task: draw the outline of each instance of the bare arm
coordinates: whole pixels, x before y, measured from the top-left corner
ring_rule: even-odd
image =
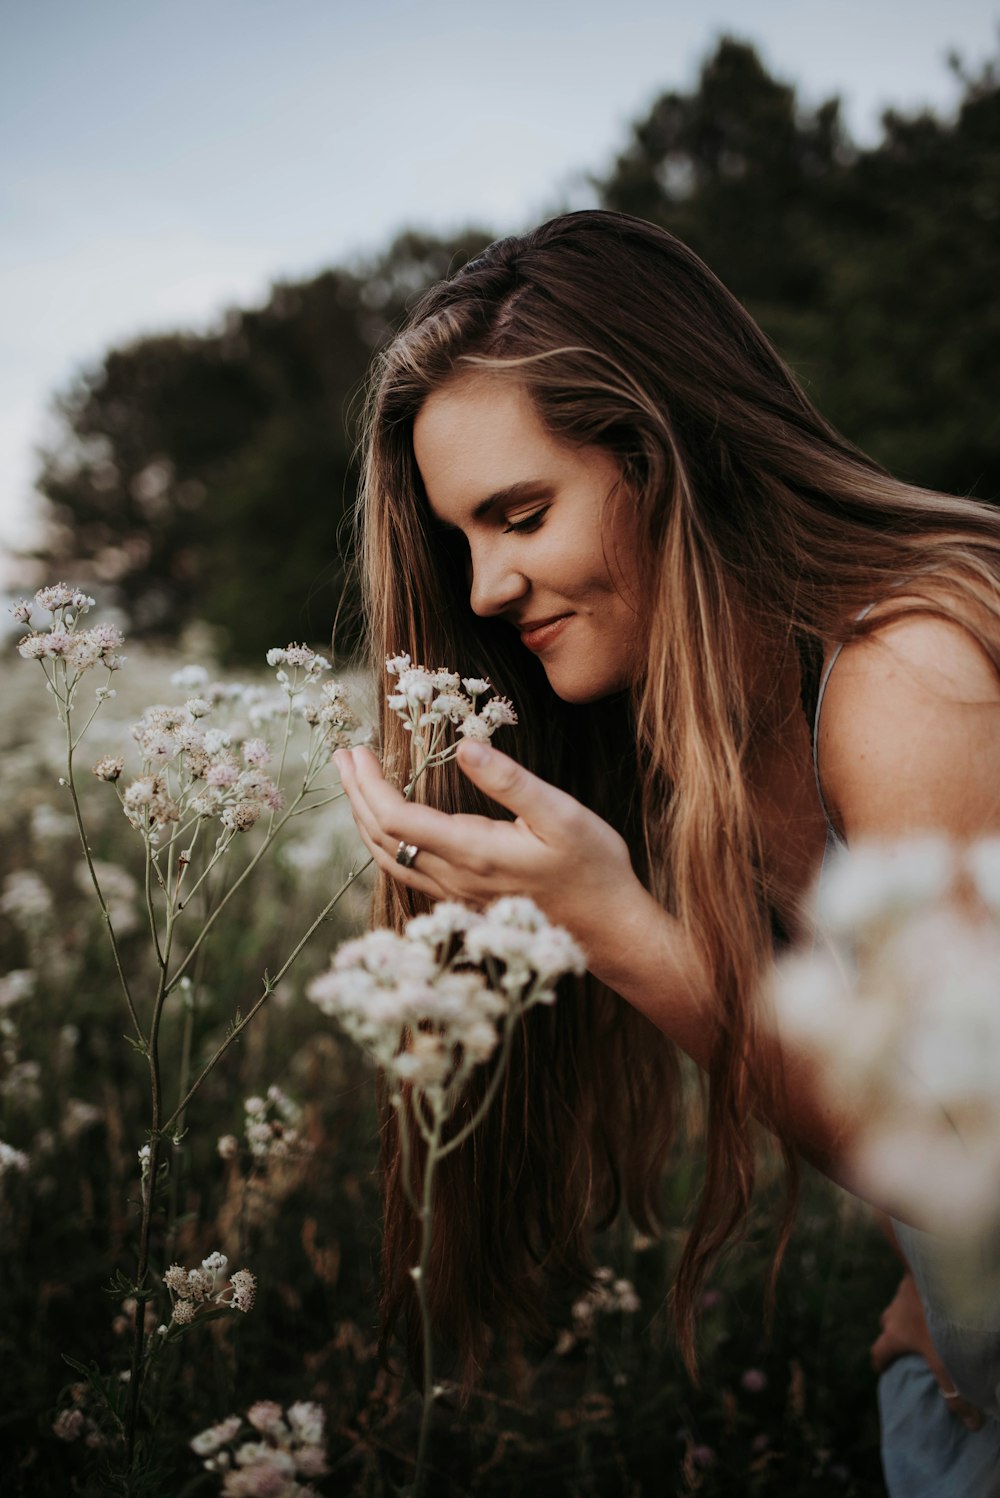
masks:
[[[706,1066],[716,1035],[714,1004],[704,962],[688,932],[653,899],[634,874],[623,839],[585,808],[492,749],[474,763],[476,746],[466,743],[458,756],[461,767],[482,790],[518,815],[515,823],[445,814],[406,802],[382,779],[375,757],[362,750],[337,758],[361,831],[380,868],[436,899],[453,898],[476,904],[513,892],[531,895],[551,918],[569,928],[587,951],[592,972],[648,1017],[701,1066]],[[913,616],[845,649],[827,691],[821,749],[826,794],[849,841],[868,836],[890,838],[931,829],[962,839],[1000,828],[1000,681],[972,637],[958,626]],[[784,1076],[784,1091],[762,1099],[763,1113],[814,1163],[841,1184],[852,1185],[844,1166],[856,1125],[848,1110],[826,1100],[812,1062],[778,1037],[772,1042]],[[413,868],[404,871],[393,860],[400,839],[422,849]]]

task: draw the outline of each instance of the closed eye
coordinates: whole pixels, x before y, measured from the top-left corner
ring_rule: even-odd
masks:
[[[514,533],[529,533],[538,529],[550,507],[546,505],[517,521],[510,521],[504,526],[503,534]]]

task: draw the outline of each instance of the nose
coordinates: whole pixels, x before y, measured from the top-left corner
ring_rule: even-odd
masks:
[[[482,617],[497,615],[515,603],[529,591],[530,584],[526,576],[516,567],[507,547],[497,544],[495,540],[492,545],[472,547],[470,558],[470,604],[473,612]]]

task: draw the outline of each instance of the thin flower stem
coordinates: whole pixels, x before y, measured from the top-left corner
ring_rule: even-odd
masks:
[[[288,702],[285,720],[283,737],[275,783],[280,785],[282,779],[291,729],[292,713],[293,709],[294,691],[290,690],[288,694]],[[276,814],[276,810],[271,810],[268,826],[268,840],[271,836],[274,828],[274,821]],[[294,681],[288,685],[294,688]]]
[[[438,1148],[438,1159],[444,1158],[463,1143],[477,1129],[489,1110],[500,1086],[510,1053],[515,1028],[523,1010],[519,1009],[511,1012],[504,1030],[500,1054],[494,1071],[478,1109],[457,1134],[452,1137]]]
[[[153,858],[150,840],[149,816],[148,809],[144,812],[145,826],[145,867],[144,890],[150,929],[158,964],[162,967],[163,960],[156,920],[155,909],[153,902],[152,889]],[[162,879],[157,868],[156,871],[157,880],[162,884]]]
[[[157,945],[160,974],[151,1020],[147,1048],[150,1083],[150,1151],[148,1171],[142,1196],[142,1215],[136,1283],[140,1290],[144,1288],[149,1265],[149,1253],[155,1189],[158,1170],[161,1139],[165,1131],[161,1123],[162,1105],[162,1087],[158,1044],[161,1019],[168,990],[166,982],[173,936],[174,913],[167,908],[162,956]],[[126,1471],[131,1472],[134,1458],[135,1440],[142,1375],[142,1361],[144,1330],[144,1303],[140,1294],[137,1298],[136,1324],[133,1339],[126,1416]]]
[[[177,914],[180,914],[189,904],[214,869],[216,865],[231,845],[233,838],[231,837],[225,843],[219,842],[209,861],[193,885],[187,890],[183,901],[179,900],[180,891],[178,886]],[[178,973],[170,984],[173,988]]]
[[[363,864],[351,871],[346,880],[305,932],[274,977],[266,979],[264,991],[251,1008],[234,1026],[227,1036],[220,1044],[172,1113],[161,1126],[163,1132],[168,1131],[207,1077],[233,1042],[243,1031],[266,1000],[318,928],[328,916],[344,893],[369,866],[373,860],[369,857]],[[180,970],[168,986],[172,987],[180,974]]]
[[[202,963],[198,962],[185,1009],[180,1059],[178,1091],[182,1097],[188,1085],[190,1074],[197,992],[201,977]],[[178,1168],[170,1171],[170,1189],[167,1230],[165,1249],[165,1261],[171,1261],[173,1254],[173,1247],[176,1231],[181,1170],[178,1162]],[[175,1137],[183,1136],[185,1128],[185,1113],[183,1108],[178,1115]]]
[[[332,794],[324,800],[301,807],[294,811],[289,812],[287,819],[298,816],[310,813],[345,797],[346,792],[341,790]]]
[[[77,735],[73,745],[74,752],[78,748],[80,743],[85,736],[92,722],[103,704],[103,699],[99,698],[86,721],[83,727]],[[110,680],[112,673],[109,672],[107,679]]]
[[[432,1327],[426,1289],[432,1236],[432,1207],[435,1170],[440,1157],[439,1151],[441,1124],[440,1114],[435,1114],[433,1135],[429,1143],[422,1186],[422,1199],[420,1212],[421,1232],[420,1258],[415,1280],[421,1320],[422,1342],[422,1411],[414,1477],[413,1498],[423,1498],[426,1474],[426,1457],[434,1399]]]
[[[74,751],[71,718],[67,715],[65,722],[67,733],[67,780],[77,826],[88,870],[109,936],[116,969],[122,988],[129,1014],[138,1040],[144,1048],[147,1042],[135,1006],[128,981],[124,971],[117,939],[108,907],[98,878],[85,828],[75,780],[74,763]]]
[[[274,829],[268,831],[264,841],[208,918],[183,959],[169,981],[168,992],[174,987],[196,954],[215,922],[230,900],[262,858],[302,800],[303,793],[301,792]],[[178,909],[183,909],[190,900],[201,879],[189,892],[185,901]]]

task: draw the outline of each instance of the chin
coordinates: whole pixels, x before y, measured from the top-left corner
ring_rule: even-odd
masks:
[[[629,681],[602,681],[589,678],[584,680],[561,677],[559,673],[553,673],[549,678],[549,684],[556,696],[568,704],[583,705],[603,700],[628,690]]]

